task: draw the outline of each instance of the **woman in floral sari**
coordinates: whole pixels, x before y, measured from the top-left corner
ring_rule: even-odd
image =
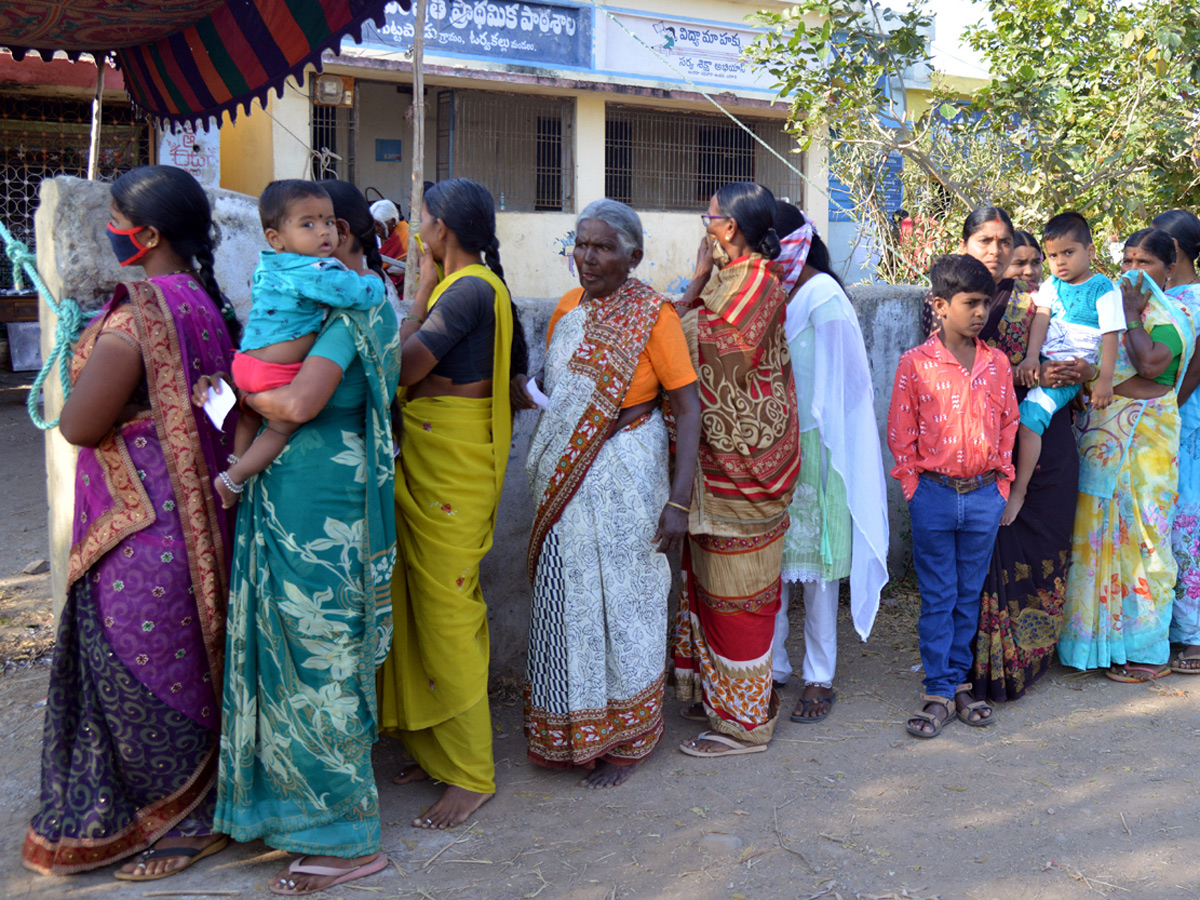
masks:
[[[771,660],[774,620],[780,605],[782,548],[800,465],[797,401],[784,327],[787,294],[768,264],[780,254],[780,241],[773,227],[777,205],[770,191],[754,183],[735,183],[719,189],[703,217],[712,252],[702,252],[692,284],[682,301],[683,323],[700,380],[701,424],[699,463],[682,560],[683,584],[674,636],[675,686],[679,699],[700,701],[685,710],[685,717],[706,720],[710,728],[679,748],[687,755],[713,757],[765,751],[778,717],[779,699],[772,686]]]
[[[1200,378],[1200,354],[1193,354],[1193,359],[1178,392],[1181,422],[1178,498],[1172,534],[1172,545],[1178,568],[1170,635],[1171,641],[1183,645],[1182,650],[1171,662],[1172,671],[1182,674],[1200,674],[1200,402],[1193,397]],[[1200,328],[1200,279],[1196,271],[1196,261],[1200,254],[1200,219],[1190,211],[1176,209],[1161,214],[1153,219],[1152,226],[1168,233],[1174,240],[1177,254],[1175,268],[1166,293],[1180,305],[1195,327]]]
[[[1025,505],[1013,524],[1000,528],[983,588],[971,683],[975,701],[1003,702],[1017,699],[1046,672],[1051,664],[1061,625],[1077,493],[1079,464],[1069,408],[1054,415],[1043,436],[1043,452],[1032,478]],[[1017,238],[1007,211],[997,207],[980,207],[967,216],[962,229],[960,252],[974,256],[986,265],[997,283],[988,318],[979,338],[1006,353],[1013,366],[1024,359],[1034,315],[1033,286],[1007,276]],[[1041,383],[1059,385],[1080,384],[1098,371],[1084,360],[1043,362]],[[921,318],[928,328],[934,319],[927,301]],[[971,714],[984,717],[992,713],[982,706]],[[1026,388],[1017,386],[1019,400]]]
[[[412,822],[414,827],[441,829],[458,825],[495,793],[491,721],[487,693],[489,650],[487,611],[479,576],[480,563],[490,548],[512,435],[510,375],[527,369],[524,336],[503,277],[492,197],[482,185],[466,179],[453,179],[427,188],[419,229],[424,245],[418,294],[403,324],[402,410],[405,436],[397,467],[395,498],[401,565],[393,578],[394,648],[381,676],[383,725],[399,735],[416,762],[392,779],[401,785],[432,778],[447,785],[442,797]],[[441,265],[445,276],[439,283],[436,265]]]
[[[700,429],[696,377],[677,313],[665,299],[629,274],[642,258],[643,225],[633,209],[610,199],[590,203],[577,220],[574,255],[582,287],[565,294],[550,320],[544,385],[550,400],[533,437],[526,466],[537,510],[528,553],[533,586],[524,725],[531,761],[543,766],[589,768],[585,783],[593,787],[619,786],[655,748],[663,732],[664,656],[671,571],[665,553],[680,547],[685,536]],[[669,478],[669,431],[659,406],[665,390],[677,429],[675,477]]]
[[[376,669],[391,646],[390,576],[395,558],[392,437],[389,409],[398,376],[397,324],[387,302],[368,310],[333,309],[295,379],[284,387],[240,397],[266,420],[300,424],[275,462],[246,482],[239,504],[228,626],[228,676],[225,683],[217,823],[240,842],[261,838],[270,846],[302,855],[269,882],[272,893],[305,895],[382,870],[388,861],[382,853],[378,797],[371,765],[371,748],[377,736]],[[364,272],[364,257],[373,267],[363,278],[382,278],[370,211],[360,192],[343,182],[323,182],[334,202],[340,244],[334,254],[353,271]]]
[[[60,618],[47,701],[40,809],[34,817],[23,848],[24,865],[44,874],[72,874],[103,866],[150,847],[116,876],[141,882],[169,875],[222,848],[228,840],[213,827],[228,572],[229,522],[210,485],[232,447],[234,416],[219,430],[191,402],[192,382],[204,371],[229,370],[232,348],[213,271],[210,206],[200,185],[180,168],[154,166],[133,170],[113,183],[109,234],[121,265],[141,264],[148,279],[121,284],[81,337],[72,365],[72,389],[59,421],[63,437],[79,447],[68,593]]]
[[[1105,668],[1110,679],[1125,682],[1151,681],[1168,674],[1169,637],[1177,567],[1171,548],[1171,522],[1177,497],[1180,420],[1176,394],[1192,355],[1196,335],[1184,312],[1161,289],[1173,271],[1176,251],[1169,234],[1147,228],[1132,235],[1125,244],[1121,282],[1127,325],[1119,346],[1113,404],[1101,410],[1090,406],[1077,422],[1081,470],[1071,566],[1068,577],[1064,624],[1058,647],[1062,664],[1081,669]]]

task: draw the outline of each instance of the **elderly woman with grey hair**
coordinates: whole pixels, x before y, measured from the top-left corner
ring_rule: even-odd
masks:
[[[534,434],[526,467],[537,511],[527,560],[533,585],[524,722],[530,760],[544,766],[589,769],[583,783],[591,787],[619,786],[655,747],[663,732],[664,652],[671,573],[665,553],[679,549],[686,534],[699,437],[700,409],[695,374],[678,315],[667,300],[630,274],[643,258],[643,226],[632,208],[608,199],[591,203],[577,219],[574,259],[582,286],[564,295],[550,319],[544,386],[549,401]],[[675,479],[669,476],[670,439],[662,405],[665,392],[675,424]]]

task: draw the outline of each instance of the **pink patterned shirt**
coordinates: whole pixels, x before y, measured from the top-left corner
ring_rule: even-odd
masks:
[[[1019,418],[1010,363],[1004,354],[976,339],[976,355],[973,368],[969,373],[944,345],[937,333],[901,357],[895,377],[888,418],[887,441],[896,463],[890,474],[900,480],[906,499],[912,499],[921,472],[928,471],[960,478],[974,477],[995,469],[1000,493],[1007,499],[1014,473],[1012,454]]]

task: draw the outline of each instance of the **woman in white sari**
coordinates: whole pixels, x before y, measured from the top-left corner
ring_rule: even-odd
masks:
[[[774,681],[785,684],[793,672],[787,652],[789,583],[802,582],[805,605],[804,688],[790,719],[810,725],[827,717],[837,697],[833,687],[837,649],[838,588],[841,578],[850,577],[852,620],[864,642],[871,631],[887,575],[888,530],[886,485],[874,408],[871,375],[857,315],[839,280],[832,274],[827,247],[795,206],[779,201],[775,229],[782,237],[782,280],[789,295],[785,326],[796,386],[801,442],[801,473],[789,511],[790,521],[783,548],[781,609],[776,617],[772,664]]]

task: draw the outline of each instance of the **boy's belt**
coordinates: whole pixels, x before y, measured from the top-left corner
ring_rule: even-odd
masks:
[[[921,477],[927,478],[937,483],[950,488],[961,494],[969,493],[995,482],[997,477],[994,469],[980,475],[968,478],[959,478],[945,475],[941,473],[926,471],[921,473]]]

